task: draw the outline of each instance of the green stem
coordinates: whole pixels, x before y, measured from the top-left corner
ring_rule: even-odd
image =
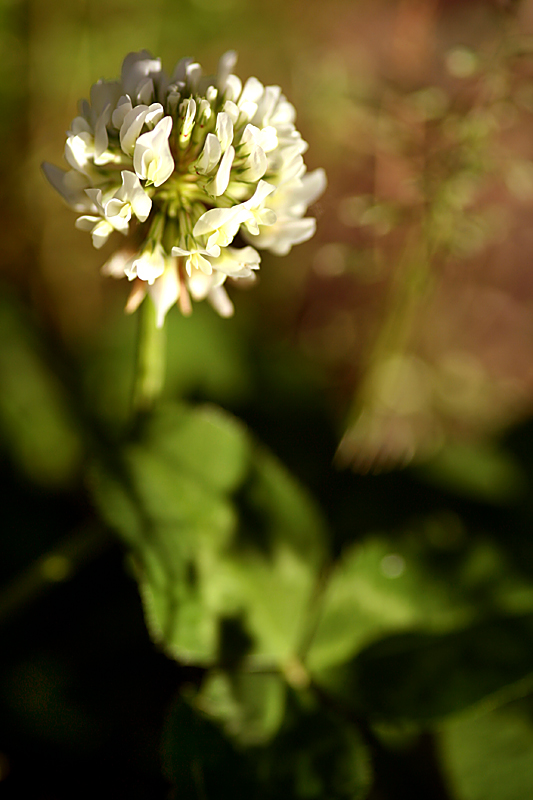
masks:
[[[134,413],[145,413],[152,410],[164,387],[166,358],[166,339],[164,327],[158,328],[156,324],[156,310],[151,298],[147,297],[141,305],[139,312],[139,330],[137,346],[137,358],[133,397],[133,407]]]

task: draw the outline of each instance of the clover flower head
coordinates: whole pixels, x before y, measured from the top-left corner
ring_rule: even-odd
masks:
[[[231,72],[237,60],[234,51],[222,56],[216,77],[203,77],[200,65],[188,58],[180,60],[169,78],[162,69],[161,61],[145,50],[125,56],[119,81],[98,81],[91,89],[90,102],[83,100],[67,134],[65,157],[70,169],[64,171],[51,164],[42,165],[47,179],[79,215],[75,226],[90,233],[95,247],[103,246],[110,235],[119,232],[127,241],[102,267],[104,274],[128,278],[133,285],[125,310],[134,312],[148,292],[156,308],[158,325],[162,327],[166,313],[175,302],[185,314],[191,312],[191,300],[207,299],[222,316],[230,316],[234,309],[224,287],[225,280],[253,279],[261,261],[256,248],[283,255],[294,245],[312,237],[316,220],[304,216],[309,205],[321,195],[327,182],[322,169],[307,174],[302,155],[308,147],[294,126],[295,110],[276,86],[264,86],[254,77],[243,83]]]

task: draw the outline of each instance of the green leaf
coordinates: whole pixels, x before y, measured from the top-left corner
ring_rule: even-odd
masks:
[[[422,518],[414,518],[407,528],[394,534],[369,535],[360,543],[347,548],[330,570],[318,606],[317,622],[305,660],[307,668],[314,674],[350,659],[362,649],[383,636],[406,631],[448,633],[490,616],[533,612],[533,583],[513,562],[502,543],[478,532],[473,534],[466,531],[458,517],[450,513],[434,513]]]
[[[210,409],[196,413],[177,408],[166,410],[148,426],[144,442],[129,446],[124,454],[123,474],[96,467],[93,487],[98,504],[109,523],[118,530],[133,549],[139,564],[139,580],[149,627],[155,640],[161,642],[168,652],[180,658],[205,663],[214,658],[218,647],[218,616],[232,613],[239,601],[223,570],[217,571],[223,551],[233,540],[237,517],[227,494],[241,478],[247,462],[247,444],[244,431],[236,426],[231,430],[227,421]]]
[[[250,442],[246,431],[228,414],[213,406],[206,406],[197,412],[187,408],[170,405],[161,409],[149,422],[144,437],[147,449],[165,462],[172,471],[187,473],[194,480],[220,492],[231,493],[241,485],[245,477],[250,455]]]
[[[323,527],[317,509],[281,464],[261,447],[253,450],[253,460],[248,478],[236,498],[239,515],[238,542],[227,565],[236,584],[240,586],[249,629],[256,640],[256,654],[280,661],[289,660],[298,653],[309,624],[309,606],[314,594],[319,572],[325,560]]]
[[[427,630],[448,630],[469,620],[470,610],[467,604],[454,595],[454,585],[446,580],[447,576],[437,574],[431,570],[425,550],[405,537],[374,536],[346,550],[332,570],[323,593],[318,621],[306,659],[306,665],[313,673],[349,659],[364,646],[386,633],[421,627]]]
[[[526,691],[533,681],[533,614],[489,620],[452,633],[441,635],[414,633],[392,636],[369,647],[350,663],[321,675],[321,681],[361,713],[378,719],[419,722],[426,722],[446,717],[485,701],[494,705]]]
[[[96,465],[92,482],[95,499],[107,521],[118,530],[135,552],[148,625],[154,638],[175,658],[209,664],[221,659],[221,627],[226,619],[241,617],[254,656],[276,662],[291,658],[297,651],[306,630],[308,608],[324,555],[322,526],[314,505],[279,463],[253,442],[246,429],[225,413],[211,408],[193,410],[170,406],[152,417],[141,441],[127,447],[119,464]]]
[[[13,299],[1,298],[0,304],[0,435],[12,458],[31,480],[48,487],[58,487],[68,484],[79,468],[82,452],[81,437],[70,411],[63,388],[46,363],[37,334]]]
[[[458,720],[448,723],[443,729],[441,735],[441,757],[457,800],[523,800],[533,796],[533,728],[531,717],[526,715],[522,709],[509,706],[475,718]]]
[[[260,674],[240,671],[228,672],[215,671],[208,676],[197,699],[197,704],[203,711],[222,725],[227,735],[235,739],[240,743],[247,746],[263,744],[270,740],[277,732],[283,719],[285,703],[285,682],[279,674]]]

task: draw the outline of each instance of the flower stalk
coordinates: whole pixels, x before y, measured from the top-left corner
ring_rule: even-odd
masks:
[[[157,327],[157,311],[153,302],[149,299],[142,304],[140,311],[137,343],[136,368],[134,382],[132,403],[134,415],[147,413],[151,411],[161,394],[164,385],[166,364],[166,333],[164,327]]]

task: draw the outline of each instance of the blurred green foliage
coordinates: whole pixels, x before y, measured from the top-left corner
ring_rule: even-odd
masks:
[[[330,798],[358,800],[366,796],[371,780],[368,758],[364,745],[357,734],[333,715],[319,708],[308,698],[298,701],[293,698],[280,734],[270,745],[241,751],[232,745],[203,713],[194,710],[194,704],[182,699],[173,708],[165,736],[165,770],[180,789],[180,796],[187,798],[211,795],[222,798],[250,795],[259,798],[291,797],[296,798]]]
[[[512,706],[482,715],[450,722],[442,730],[442,751],[444,763],[449,770],[451,781],[459,800],[474,800],[483,798],[487,800],[518,800],[529,796],[533,790],[532,776],[530,766],[533,755],[533,741],[530,715],[518,706]]]
[[[78,3],[5,0],[0,6],[0,128],[12,156],[1,164],[0,200],[5,218],[5,280],[0,289],[0,471],[3,529],[0,604],[3,643],[0,670],[0,783],[6,797],[77,797],[276,798],[523,800],[533,791],[533,559],[532,524],[533,428],[527,421],[513,432],[491,436],[495,400],[490,374],[463,354],[434,365],[409,352],[411,325],[431,278],[416,271],[445,257],[463,258],[479,252],[499,229],[491,209],[475,206],[495,165],[511,192],[530,198],[531,162],[520,152],[503,163],[494,140],[532,100],[503,58],[493,70],[469,48],[454,48],[444,60],[451,80],[465,81],[454,107],[447,84],[422,86],[391,81],[378,104],[381,79],[341,60],[355,54],[350,32],[327,28],[332,18],[351,22],[356,4],[337,0],[332,6],[275,0],[267,12],[241,0],[200,0]],[[302,354],[303,282],[314,248],[281,262],[265,259],[261,286],[236,298],[236,319],[222,320],[202,306],[187,320],[174,309],[168,314],[168,365],[164,399],[153,415],[131,423],[130,393],[133,382],[136,320],[122,315],[123,287],[108,280],[104,297],[95,255],[40,179],[38,163],[58,158],[75,102],[100,75],[114,76],[126,51],[148,47],[170,64],[188,54],[212,67],[227,47],[239,49],[243,74],[282,84],[291,99],[300,100],[312,160],[330,159],[340,197],[329,196],[329,240],[316,263],[344,279],[345,261],[363,286],[371,286],[387,262],[415,267],[393,277],[406,327],[396,325],[394,308],[363,385],[378,417],[351,444],[362,465],[401,462],[405,452],[424,451],[425,463],[384,474],[359,475],[332,467],[351,379],[334,371],[364,338],[346,310],[343,324]],[[396,183],[427,194],[393,196],[353,182],[353,165],[380,155],[384,174],[420,161],[420,139],[429,147],[428,168]],[[428,241],[408,236],[396,248],[398,231],[416,228],[423,213]],[[441,420],[460,419],[466,435],[451,437]],[[331,299],[320,283],[317,318]],[[340,218],[358,236],[341,242]],[[378,15],[397,6],[382,2]]]
[[[508,730],[513,743],[527,730],[533,663],[533,576],[529,520],[530,430],[489,449],[470,447],[468,460],[448,458],[445,471],[429,465],[393,475],[365,478],[338,472],[328,465],[335,444],[325,411],[319,414],[326,445],[313,435],[317,422],[317,381],[306,369],[294,371],[291,351],[278,352],[274,369],[269,342],[228,350],[228,368],[220,370],[220,383],[205,384],[200,370],[177,358],[171,366],[168,393],[202,397],[223,387],[236,362],[256,364],[232,402],[263,432],[271,430],[271,405],[254,404],[260,387],[289,370],[292,380],[273,386],[281,434],[271,436],[272,446],[306,479],[307,489],[255,438],[250,428],[217,406],[167,400],[132,428],[127,420],[127,359],[115,358],[117,383],[125,391],[116,416],[106,408],[107,381],[87,379],[106,367],[110,348],[101,340],[68,375],[47,356],[46,339],[31,348],[33,398],[40,403],[23,407],[31,423],[42,424],[42,384],[56,387],[45,395],[51,419],[72,419],[71,428],[48,426],[53,463],[62,441],[80,430],[71,480],[85,468],[84,483],[105,523],[120,534],[129,555],[130,573],[137,579],[152,640],[186,670],[167,680],[167,704],[181,679],[185,693],[176,699],[166,722],[161,754],[165,775],[182,797],[227,796],[364,798],[379,790],[400,798],[406,781],[412,781],[414,798],[436,786],[433,772],[412,776],[420,733],[432,729],[438,741],[433,768],[443,773],[458,798],[482,797],[486,781],[471,774],[492,742],[491,709],[508,706],[520,721]],[[16,643],[1,689],[12,724],[46,748],[62,752],[73,730],[78,749],[94,730],[100,753],[106,749],[94,713],[88,715],[80,686],[69,701],[74,662],[54,656],[54,645],[23,653]],[[507,760],[516,758],[515,785],[529,785],[525,742],[490,756],[503,777]],[[3,448],[28,483],[19,490],[29,495],[31,482],[42,483],[19,459],[15,425]],[[67,554],[68,568],[61,575],[47,571],[49,584],[67,579],[64,592],[86,556],[82,547]],[[35,342],[21,313],[10,303],[11,341]],[[467,751],[459,744],[470,719],[478,726]],[[196,341],[198,363],[213,344],[208,335]],[[286,439],[287,421],[298,419],[302,436]],[[503,789],[504,776],[494,787],[494,798],[519,796]],[[3,426],[14,414],[4,400],[0,407]],[[80,633],[86,647],[95,635],[93,624]],[[65,492],[64,484],[48,483],[46,492]],[[118,611],[98,625],[116,626]],[[391,789],[390,770],[399,772],[396,790]],[[32,572],[31,580],[43,583],[43,572]],[[105,637],[117,638],[112,626]]]
[[[122,482],[107,471],[96,470],[94,481],[96,499],[109,523],[122,534],[140,561],[142,591],[152,635],[171,653],[182,660],[205,664],[216,661],[220,638],[220,620],[239,616],[255,644],[252,654],[278,664],[297,654],[308,607],[324,548],[320,523],[311,503],[302,496],[280,464],[253,445],[245,430],[216,410],[190,410],[169,407],[149,420],[141,442],[131,446],[125,457]]]
[[[38,333],[32,326],[13,296],[0,297],[0,407],[0,424],[3,438],[12,458],[29,478],[39,484],[53,488],[61,486],[74,480],[79,469],[83,448],[82,435],[71,412],[63,388],[44,360],[41,344],[38,339]]]

